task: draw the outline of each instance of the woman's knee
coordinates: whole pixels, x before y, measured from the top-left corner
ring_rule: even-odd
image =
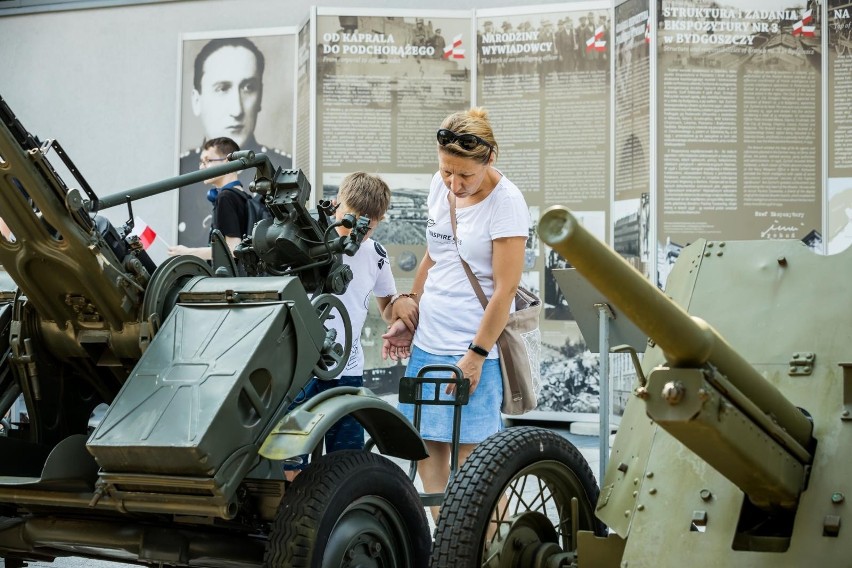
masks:
[[[450,453],[450,444],[443,442],[431,440],[424,440],[430,459],[435,459],[439,460],[443,458],[445,459],[449,459]]]

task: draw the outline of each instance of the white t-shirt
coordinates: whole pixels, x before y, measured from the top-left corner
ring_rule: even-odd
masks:
[[[386,250],[379,243],[368,238],[364,240],[354,256],[342,255],[343,262],[351,267],[353,278],[346,290],[340,297],[350,317],[353,337],[351,354],[342,375],[362,375],[364,366],[364,356],[360,340],[361,332],[365,322],[372,296],[387,297],[397,293]],[[326,321],[326,326],[337,331],[337,341],[343,344],[343,326],[339,316]]]
[[[449,191],[438,172],[432,179],[428,201],[427,245],[429,254],[435,263],[429,271],[420,303],[419,321],[413,344],[428,352],[437,355],[464,354],[476,333],[484,314],[484,310],[468,278],[459,258],[459,251],[471,268],[487,298],[493,296],[492,240],[505,237],[529,237],[530,215],[521,191],[504,176],[486,199],[474,205],[456,209],[458,252],[454,243],[448,197]],[[497,358],[496,345],[489,354],[489,358]]]

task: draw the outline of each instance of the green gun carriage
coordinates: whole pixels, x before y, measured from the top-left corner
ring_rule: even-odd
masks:
[[[326,202],[319,202],[316,216],[305,208],[311,188],[301,171],[276,169],[265,155],[239,151],[221,165],[99,198],[56,140],[37,141],[0,97],[0,213],[15,239],[0,239],[0,261],[4,269],[0,294],[0,417],[23,401],[27,421],[14,416],[0,424],[0,556],[6,568],[19,568],[31,561],[77,556],[159,567],[412,567],[463,565],[448,557],[460,549],[459,562],[484,552],[503,566],[532,566],[531,558],[571,557],[580,531],[603,532],[592,514],[598,491],[592,474],[577,450],[560,436],[537,428],[511,428],[486,442],[453,477],[455,497],[419,494],[410,475],[387,457],[416,461],[428,455],[417,430],[393,406],[364,388],[337,387],[292,410],[292,402],[311,378],[333,379],[350,356],[351,337],[338,337],[324,325],[333,316],[349,320],[338,297],[352,277],[340,256],[356,252],[370,220],[346,218],[351,236],[338,237]],[[261,220],[235,251],[236,263],[218,232],[213,234],[213,263],[180,255],[155,266],[132,231],[132,202],[224,173],[254,168],[253,190],[263,195],[272,218]],[[352,415],[364,426],[376,451],[322,453],[323,434],[343,415]],[[310,453],[311,465],[291,483],[284,479],[281,463]],[[445,502],[434,545],[423,505]],[[98,212],[125,204],[131,221],[118,228]],[[414,377],[403,395],[419,404],[417,385],[432,379]],[[469,491],[484,487],[493,502],[470,499]]]

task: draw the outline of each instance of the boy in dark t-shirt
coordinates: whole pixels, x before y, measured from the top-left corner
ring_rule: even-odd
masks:
[[[214,186],[206,195],[213,204],[212,229],[217,229],[222,233],[231,252],[248,232],[247,222],[248,218],[246,199],[237,192],[245,192],[238,177],[238,172],[231,172],[218,177],[205,180],[205,184]],[[225,162],[228,155],[239,150],[239,146],[230,138],[221,137],[208,140],[203,146],[199,166],[202,169]],[[180,244],[169,248],[169,255],[194,255],[206,260],[212,259],[211,247],[187,247]]]

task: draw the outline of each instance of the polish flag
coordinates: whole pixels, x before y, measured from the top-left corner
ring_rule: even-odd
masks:
[[[163,238],[159,236],[156,230],[139,217],[134,217],[134,227],[131,234],[137,236],[151,259],[158,264],[168,258],[168,252],[169,246]]]
[[[594,46],[596,51],[605,51],[606,47],[606,41],[603,39],[605,31],[603,26],[599,26],[595,31],[594,40]]]
[[[452,44],[444,49],[443,58],[446,59],[464,59],[464,51],[465,51],[462,47],[462,35],[460,34],[453,38]]]
[[[595,49],[596,36],[591,36],[593,37],[589,37],[586,41],[586,51],[587,53]]]
[[[802,14],[802,19],[793,24],[792,33],[793,36],[798,36],[800,35],[809,37],[813,37],[815,34],[815,26],[811,25],[805,25],[811,23],[813,19],[812,10],[807,10]]]
[[[650,44],[651,40],[651,32],[650,21],[646,23],[645,36],[645,42]]]
[[[150,226],[146,225],[137,233],[136,233],[142,243],[145,250],[149,249],[154,242],[157,237],[157,234]],[[139,228],[138,226],[135,228]]]

